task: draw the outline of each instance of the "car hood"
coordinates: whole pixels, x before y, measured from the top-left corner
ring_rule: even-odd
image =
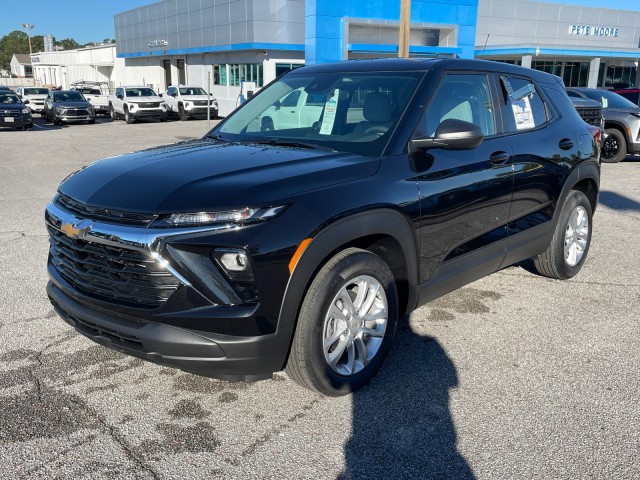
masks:
[[[355,180],[374,174],[378,170],[379,159],[345,153],[334,153],[321,150],[208,141],[199,140],[160,147],[98,161],[82,169],[66,179],[59,188],[60,192],[84,204],[91,206],[144,213],[169,213],[203,211],[219,208],[253,206],[268,206],[286,201],[291,196],[306,191]]]
[[[84,101],[78,101],[74,102],[68,101],[70,102],[54,102],[53,106],[60,108],[87,108],[91,107],[91,103]]]
[[[636,115],[640,114],[640,108],[632,107],[626,107],[622,108],[606,108],[602,111],[608,114],[636,114]]]
[[[42,100],[46,99],[48,95],[46,94],[27,94],[23,95],[23,98],[30,100]]]
[[[182,99],[189,101],[198,101],[205,100],[205,101],[209,99],[212,100],[216,100],[212,97],[213,96],[209,97],[206,95],[182,95]]]
[[[135,97],[129,97],[125,100],[132,103],[156,102],[163,102],[163,98],[156,96],[137,96]]]
[[[12,110],[10,111],[17,110],[21,110],[25,108],[25,105],[21,103],[15,104],[17,103],[12,103],[14,104],[0,104],[0,111],[7,110]]]

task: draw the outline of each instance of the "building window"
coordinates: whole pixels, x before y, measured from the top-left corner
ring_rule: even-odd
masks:
[[[263,64],[229,64],[229,85],[235,86],[239,86],[241,81],[255,82],[257,87],[263,87]]]
[[[636,67],[608,66],[606,73],[605,87],[623,88],[635,85],[637,71]]]
[[[289,71],[303,66],[303,64],[285,63],[277,63],[276,66],[276,77],[277,77]]]
[[[561,76],[562,70],[562,63],[553,61],[532,61],[532,69],[543,71],[557,76]]]
[[[212,65],[213,71],[213,85],[218,85],[227,86],[227,65],[223,64],[221,65]]]

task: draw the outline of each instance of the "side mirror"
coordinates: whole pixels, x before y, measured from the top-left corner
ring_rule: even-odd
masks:
[[[178,96],[178,94],[177,93],[173,93],[172,96],[173,98],[177,98]]]
[[[278,110],[281,108],[281,103],[278,99],[278,101],[276,101],[273,105],[277,111]]]
[[[429,138],[425,137],[412,139],[410,143],[413,150],[425,150],[435,148],[439,148],[457,150],[468,150],[476,148],[482,143],[484,136],[480,127],[472,123],[455,119],[445,119],[438,127],[433,138]]]
[[[118,99],[122,99],[125,97],[121,94],[117,94],[116,96]]]
[[[163,97],[163,94],[161,93],[158,94],[159,97]]]

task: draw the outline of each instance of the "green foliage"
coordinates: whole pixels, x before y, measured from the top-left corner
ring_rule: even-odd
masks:
[[[26,33],[18,30],[14,30],[0,39],[0,69],[10,70],[10,63],[14,54],[28,54],[29,50],[28,37]]]
[[[83,46],[74,40],[75,39],[70,38],[67,38],[62,40],[55,42],[56,46],[60,46],[61,47],[65,49],[63,50],[70,50],[80,48]]]

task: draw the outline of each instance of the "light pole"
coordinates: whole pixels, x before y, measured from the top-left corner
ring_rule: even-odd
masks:
[[[34,24],[27,23],[23,23],[22,26],[25,29],[28,36],[29,49],[30,55],[30,60],[31,62],[32,48],[30,32],[34,27]],[[35,86],[35,73],[32,64],[31,69],[32,67],[32,77],[33,83]]]
[[[23,23],[22,26],[26,31],[28,36],[29,47],[30,55],[32,54],[32,49],[30,33],[31,29],[33,29],[35,24]]]

